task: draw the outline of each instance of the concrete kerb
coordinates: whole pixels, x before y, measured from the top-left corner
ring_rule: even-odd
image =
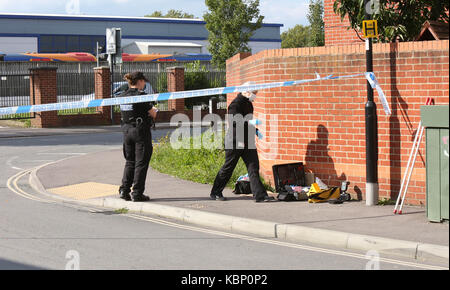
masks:
[[[428,244],[363,235],[293,225],[279,224],[272,222],[250,219],[200,211],[196,210],[149,203],[141,204],[135,204],[117,199],[113,198],[105,198],[87,201],[88,204],[115,209],[121,209],[125,208],[134,213],[149,214],[197,225],[209,227],[221,230],[246,234],[251,234],[267,238],[276,238],[287,241],[294,242],[304,242],[323,245],[352,250],[367,251],[375,250],[381,253],[428,262],[432,261],[437,262],[448,262],[449,256],[449,248],[444,246]]]
[[[149,214],[184,222],[191,224],[209,227],[232,232],[236,232],[249,234],[253,234],[269,238],[276,238],[276,225],[275,223],[220,214],[205,212],[202,211],[177,207],[162,205],[154,203],[133,203],[114,198],[101,198],[85,201],[82,203],[86,204],[114,209],[126,209],[133,213],[144,214]]]
[[[419,243],[406,241],[375,237],[353,234],[349,234],[348,239],[348,243],[347,248],[351,249],[367,251],[371,250],[376,251],[382,253],[388,253],[393,255],[405,257],[413,259],[417,259],[417,250]]]
[[[118,210],[125,209],[138,214],[148,214],[192,224],[244,234],[250,234],[268,238],[276,238],[290,242],[304,242],[345,249],[363,251],[376,251],[386,254],[414,259],[425,262],[431,262],[448,263],[449,257],[449,247],[408,241],[390,239],[379,237],[364,235],[293,225],[285,224],[225,215],[152,203],[134,203],[114,198],[100,198],[80,202],[59,198],[66,202]],[[40,167],[30,173],[30,183],[34,189],[48,196],[56,196],[45,191],[36,174]]]
[[[445,263],[446,261],[448,264],[449,258],[449,247],[437,245],[427,244],[419,244],[417,250],[417,259],[421,261],[437,261]]]

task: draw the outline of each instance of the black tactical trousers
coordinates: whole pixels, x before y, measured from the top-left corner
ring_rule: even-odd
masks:
[[[130,193],[132,186],[133,188],[133,195],[136,196],[144,194],[146,178],[149,165],[153,151],[152,140],[150,126],[142,125],[135,127],[126,123],[122,128],[124,134],[123,151],[126,162],[121,186],[119,190]]]
[[[256,149],[231,149],[226,151],[226,158],[225,163],[219,172],[215,180],[211,194],[213,195],[220,196],[229,181],[238,162],[241,156],[248,170],[250,182],[251,189],[254,196],[256,200],[260,200],[267,196],[267,193],[260,179],[259,170],[259,161],[258,154]]]

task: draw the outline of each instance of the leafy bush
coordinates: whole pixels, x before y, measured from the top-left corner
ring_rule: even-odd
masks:
[[[207,76],[208,72],[205,66],[201,65],[200,61],[196,61],[191,63],[187,63],[185,66],[185,89],[188,90],[192,90],[203,89],[208,88],[209,84]]]
[[[190,63],[186,64],[185,69],[185,90],[194,90],[205,89],[209,88],[208,73],[207,68],[198,61]],[[194,106],[202,104],[208,104],[210,97],[206,96],[206,97],[191,98],[185,100],[185,105],[188,109],[192,109]]]

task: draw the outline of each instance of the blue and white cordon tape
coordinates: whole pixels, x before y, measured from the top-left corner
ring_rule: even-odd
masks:
[[[83,101],[56,103],[36,105],[27,106],[9,107],[0,108],[0,115],[6,115],[64,110],[121,105],[148,102],[157,102],[178,99],[182,99],[206,96],[220,95],[232,93],[251,91],[257,91],[267,89],[292,86],[319,81],[339,79],[354,78],[362,76],[366,76],[372,87],[377,90],[380,96],[385,101],[382,101],[386,114],[390,115],[390,109],[383,92],[373,72],[372,73],[338,76],[331,75],[326,77],[320,77],[318,74],[316,79],[301,80],[284,82],[278,82],[270,83],[228,87],[208,89],[188,91],[178,92],[174,92],[126,97],[121,97],[106,99],[100,99],[88,101]]]

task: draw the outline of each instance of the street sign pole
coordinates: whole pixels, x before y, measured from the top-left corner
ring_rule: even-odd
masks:
[[[115,55],[111,55],[110,67],[111,77],[111,98],[115,97],[114,96],[114,71],[115,59]],[[115,124],[114,119],[114,106],[111,106],[111,120],[113,126]]]
[[[372,87],[368,81],[367,84],[367,102],[365,108],[366,134],[366,206],[374,206],[378,204],[379,196],[378,171],[378,136],[377,113],[377,107],[374,101],[374,92]],[[372,49],[373,45],[371,37],[366,37],[366,60],[367,72],[373,72],[373,53]],[[371,20],[372,18],[367,8],[369,0],[365,0],[365,20]]]
[[[97,63],[97,67],[99,67],[99,42],[96,42],[96,55]]]
[[[111,79],[111,97],[114,97],[114,67],[116,63],[121,64],[122,62],[121,39],[121,28],[108,28],[106,31],[106,35],[107,49],[108,59],[110,67]],[[114,125],[114,106],[111,106],[111,117],[112,125]]]

